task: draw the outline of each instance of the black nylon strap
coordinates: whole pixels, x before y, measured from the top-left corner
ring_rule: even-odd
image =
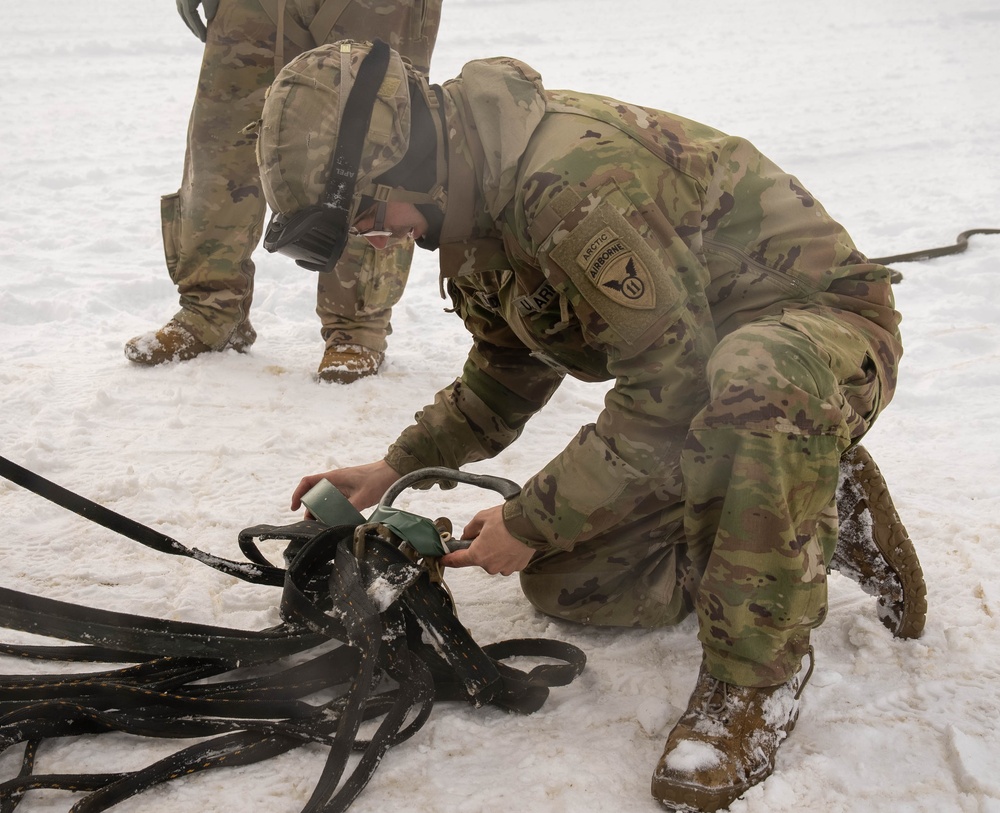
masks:
[[[282,577],[281,626],[259,631],[246,631],[105,611],[0,588],[0,625],[79,644],[74,646],[0,645],[0,652],[31,658],[135,664],[81,674],[9,675],[0,680],[0,752],[23,742],[24,751],[17,775],[0,784],[0,813],[12,813],[29,790],[46,787],[86,794],[71,809],[76,813],[103,811],[155,785],[204,770],[258,762],[312,742],[330,748],[327,763],[304,812],[335,813],[346,810],[370,780],[388,749],[415,734],[428,718],[435,699],[458,699],[527,713],[540,707],[551,686],[567,682],[583,668],[583,653],[567,644],[521,641],[480,648],[457,619],[446,590],[371,528],[355,550],[353,526],[318,530],[312,523],[285,527],[257,526],[240,535],[241,548],[256,565],[224,570],[247,580],[272,584],[276,573]],[[36,774],[38,744],[46,739],[109,731],[156,737],[209,737],[135,772]],[[92,520],[171,554],[191,555],[221,570],[215,557],[208,557],[61,488],[1,458],[0,473]],[[288,539],[286,571],[270,565],[256,547],[254,539]],[[526,674],[500,662],[517,654],[565,661],[564,665],[544,664]],[[359,736],[361,724],[381,717],[375,733],[366,740]],[[377,582],[391,587],[389,599],[371,587]],[[392,689],[379,691],[383,677],[393,680]],[[361,753],[345,779],[352,753]],[[422,642],[425,635],[436,642],[434,650]],[[253,664],[253,676],[240,671]],[[316,696],[333,697],[318,704]]]
[[[231,561],[206,553],[195,548],[188,548],[176,540],[64,488],[0,456],[0,475],[36,494],[97,524],[162,553],[190,557],[218,570],[246,581],[256,583],[278,585],[282,584],[283,572],[271,566]]]
[[[352,207],[356,182],[365,141],[380,86],[384,80],[390,57],[390,47],[383,41],[376,39],[369,52],[362,61],[354,85],[345,101],[335,149],[329,167],[324,199],[326,204],[349,215]]]
[[[281,627],[255,632],[160,619],[96,609],[37,596],[0,587],[0,623],[7,627],[59,639],[97,645],[104,648],[134,652],[144,651],[149,656],[190,656],[222,659],[248,664],[275,659],[317,644],[323,639],[299,628]]]
[[[954,244],[947,246],[926,249],[918,251],[870,259],[870,262],[885,265],[896,263],[920,261],[964,252],[968,246],[968,238],[973,235],[980,234],[1000,234],[1000,229],[979,228],[964,231],[958,235]]]

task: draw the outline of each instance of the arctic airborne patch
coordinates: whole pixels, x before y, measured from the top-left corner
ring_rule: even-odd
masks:
[[[590,198],[574,212],[582,218],[568,215],[564,218],[574,225],[562,233],[549,251],[548,258],[552,264],[546,273],[553,285],[578,312],[584,330],[592,332],[600,341],[613,345],[624,359],[640,351],[662,334],[665,326],[674,320],[686,301],[686,294],[675,274],[665,268],[660,254],[640,234],[622,212],[627,212],[639,222],[629,200],[613,182],[601,188],[596,207]],[[587,311],[592,308],[598,319]]]
[[[586,270],[591,280],[595,281],[598,275],[605,264],[624,252],[628,253],[628,249],[622,240],[610,228],[604,227],[585,243],[577,256],[577,263]]]
[[[655,288],[647,268],[614,231],[605,227],[588,240],[577,256],[577,261],[593,284],[612,300],[626,307],[638,309],[653,309],[656,303]]]
[[[656,303],[655,296],[655,289],[648,271],[634,255],[627,255],[618,258],[607,264],[595,281],[609,298],[625,306],[640,309],[653,309]]]

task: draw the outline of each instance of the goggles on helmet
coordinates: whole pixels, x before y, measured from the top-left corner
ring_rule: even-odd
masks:
[[[361,155],[379,89],[386,75],[390,57],[389,45],[376,39],[370,51],[361,62],[356,80],[346,98],[336,147],[329,167],[325,190],[320,202],[288,215],[275,213],[268,224],[263,242],[266,251],[291,257],[299,266],[315,271],[326,272],[332,270],[344,251],[350,231],[355,200],[355,187],[361,161]]]

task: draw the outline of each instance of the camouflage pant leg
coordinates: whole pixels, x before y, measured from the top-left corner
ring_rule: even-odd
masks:
[[[879,398],[886,392],[873,370],[870,338],[824,313],[796,311],[747,325],[721,340],[709,365],[712,400],[693,422],[681,461],[685,499],[668,493],[646,499],[629,522],[566,552],[539,553],[521,575],[522,590],[537,608],[551,615],[588,624],[653,627],[677,623],[692,609],[697,609],[701,638],[712,675],[740,685],[771,685],[785,681],[798,667],[812,628],[823,621],[826,611],[826,566],[837,544],[836,494],[840,454],[863,435],[882,406]]]
[[[605,535],[578,543],[571,551],[556,550],[537,554],[520,576],[522,590],[535,607],[548,615],[584,624],[607,626],[654,628],[676,624],[690,612],[693,606],[694,586],[683,533],[684,504],[674,494],[651,495],[637,510],[636,518]]]
[[[266,90],[274,76],[276,26],[257,0],[222,0],[215,18],[211,21],[189,128],[183,180],[178,194],[164,197],[164,233],[168,270],[180,293],[181,310],[176,317],[200,339],[211,346],[222,347],[237,324],[247,316],[252,301],[254,266],[250,258],[260,239],[266,209],[260,185],[254,142],[240,133],[243,127],[259,118]],[[339,328],[343,343],[358,343],[383,351],[391,306],[401,295],[410,262],[395,253],[376,262],[374,251],[346,256],[328,279],[320,279],[317,300],[325,337]],[[392,2],[353,0],[342,13],[328,38],[386,39],[419,65],[428,64],[438,28],[442,0],[399,0]],[[287,9],[299,24],[307,27],[325,0],[291,0]],[[353,279],[354,288],[338,290],[336,279]],[[299,49],[286,41],[285,58],[292,58]]]
[[[401,297],[407,281],[414,248],[413,243],[377,252],[364,238],[350,238],[341,261],[330,272],[318,274],[316,312],[321,322],[321,332],[327,347],[348,344],[357,344],[383,353],[386,348],[386,338],[391,332],[391,310]]]
[[[164,197],[164,233],[169,272],[180,293],[181,310],[176,318],[208,345],[222,347],[237,324],[246,317],[252,299],[254,267],[250,257],[260,237],[265,208],[260,186],[253,141],[241,133],[242,128],[259,118],[266,89],[272,80],[275,28],[254,0],[222,0],[215,18],[210,23],[189,128],[182,185],[177,195]]]
[[[401,297],[407,280],[413,252],[413,244],[386,251],[376,251],[363,239],[350,241],[342,258],[331,272],[318,274],[316,312],[321,322],[321,332],[327,346],[358,344],[383,353],[390,327],[391,310]],[[366,39],[382,38],[420,70],[427,75],[440,21],[442,0],[355,0],[347,6],[326,41],[333,42],[343,38]],[[290,0],[298,9],[301,23],[308,25],[326,0]]]
[[[736,684],[766,686],[784,682],[795,672],[808,645],[810,630],[823,622],[827,611],[826,567],[836,547],[836,491],[840,456],[864,434],[882,407],[883,388],[874,370],[870,338],[827,311],[787,311],[784,315],[748,324],[721,340],[709,362],[710,402],[693,421],[682,458],[686,505],[685,534],[693,566],[702,576],[697,595],[699,634],[712,675]]]
[[[366,40],[381,39],[410,61],[414,68],[426,76],[429,72],[431,58],[439,27],[442,4],[442,0],[286,0],[286,21],[302,30],[302,35],[317,45],[336,42],[343,39]],[[333,5],[343,7],[329,32],[305,32],[321,12],[330,10],[323,7]],[[256,0],[270,18],[276,20],[277,0]],[[290,42],[285,42],[286,63],[299,49],[289,52]],[[315,38],[325,33],[322,43]]]

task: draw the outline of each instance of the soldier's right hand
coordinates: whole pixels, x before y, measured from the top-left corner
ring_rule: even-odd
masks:
[[[206,23],[211,21],[217,13],[220,0],[176,0],[178,11],[187,26],[202,42],[206,42],[207,32]],[[205,22],[203,22],[198,12],[198,5],[204,6]]]
[[[445,567],[465,567],[478,566],[490,574],[508,576],[525,569],[536,551],[513,536],[507,529],[503,519],[503,505],[498,505],[478,512],[466,526],[462,534],[462,539],[471,539],[472,543],[465,549],[454,551],[441,558],[440,563]]]

